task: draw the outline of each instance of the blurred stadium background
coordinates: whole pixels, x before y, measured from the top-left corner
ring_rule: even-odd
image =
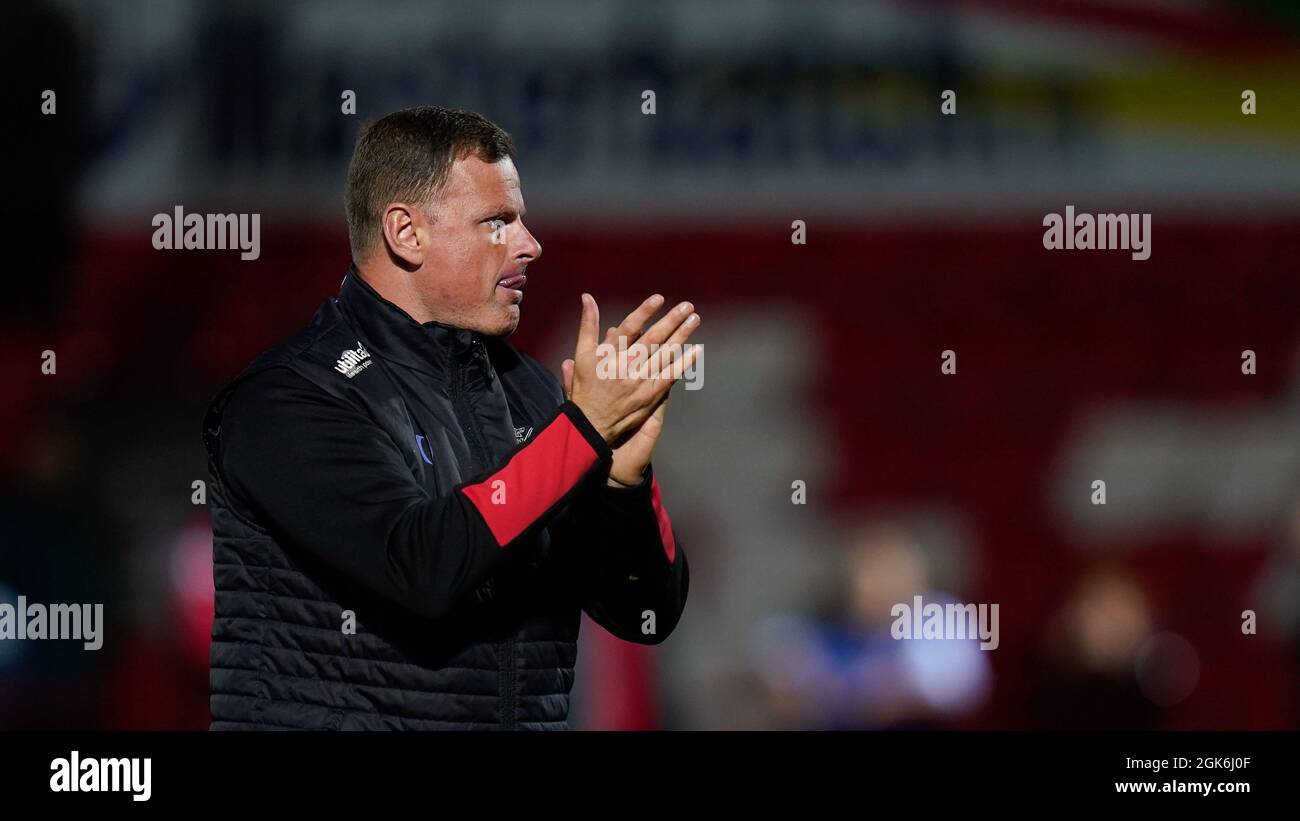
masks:
[[[18,124],[5,130],[13,186],[3,205],[11,259],[0,325],[0,600],[104,602],[108,634],[97,654],[57,641],[0,643],[0,728],[206,728],[212,549],[206,508],[191,504],[192,482],[207,478],[198,425],[208,397],[257,353],[306,321],[341,279],[349,253],[340,197],[351,144],[364,121],[410,104],[478,109],[515,135],[532,229],[546,249],[530,284],[517,344],[556,367],[573,336],[579,292],[590,289],[609,318],[653,290],[697,303],[707,355],[702,389],[676,392],[656,469],[692,564],[691,598],[678,632],[658,649],[626,646],[586,623],[575,691],[576,728],[951,727],[1295,728],[1300,646],[1300,12],[1290,0],[969,0],[965,2],[385,2],[19,2],[10,4],[3,48]],[[888,606],[918,595],[1001,605],[998,650],[888,640]],[[1154,253],[1143,263],[1122,252],[1045,252],[1040,220],[1068,205],[1090,212],[1151,212]],[[260,259],[240,262],[237,251],[154,251],[150,218],[175,209],[262,214]],[[957,91],[957,116],[938,116],[941,90]],[[41,90],[57,89],[57,115],[39,114]],[[1242,89],[1258,93],[1258,115],[1241,115]],[[958,374],[940,375],[942,350],[957,351]],[[1107,505],[1091,505],[1093,478],[1107,481]],[[43,350],[57,352],[57,375],[40,374]],[[1258,635],[1242,635],[1245,609],[1259,613]],[[356,91],[357,115],[341,114],[342,91]],[[807,245],[791,244],[792,221],[806,221]],[[1256,351],[1258,374],[1242,375],[1243,350]],[[807,482],[807,505],[791,504],[793,481]],[[656,114],[641,114],[645,89],[656,92]]]

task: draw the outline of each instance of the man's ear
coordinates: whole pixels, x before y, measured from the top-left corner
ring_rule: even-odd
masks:
[[[422,241],[428,237],[423,235],[421,229],[425,220],[422,213],[417,209],[405,203],[396,202],[388,205],[383,214],[381,223],[384,241],[392,255],[413,268],[419,268],[423,263],[424,248]]]

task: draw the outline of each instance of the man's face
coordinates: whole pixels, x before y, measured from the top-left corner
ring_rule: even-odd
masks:
[[[518,327],[526,266],[541,255],[542,248],[523,223],[525,208],[516,167],[508,157],[491,164],[471,155],[454,162],[441,196],[428,208],[431,221],[427,225],[433,252],[421,272],[420,291],[427,310],[441,322],[493,336],[509,335]]]

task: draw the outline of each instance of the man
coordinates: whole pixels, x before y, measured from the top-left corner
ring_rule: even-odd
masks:
[[[560,379],[505,341],[518,325],[527,269],[542,253],[526,226],[513,145],[507,133],[477,114],[422,106],[388,115],[362,131],[349,168],[346,199],[353,262],[336,297],[323,304],[310,326],[261,356],[214,400],[204,423],[210,461],[216,597],[211,664],[213,729],[566,728],[581,610],[615,636],[645,645],[663,642],[680,619],[689,587],[686,556],[664,510],[651,465],[673,379],[694,364],[699,346],[683,347],[700,320],[687,302],[651,323],[664,300],[654,295],[604,336],[608,344],[626,337],[639,355],[631,368],[615,370],[598,353],[598,308],[584,293],[577,346]]]

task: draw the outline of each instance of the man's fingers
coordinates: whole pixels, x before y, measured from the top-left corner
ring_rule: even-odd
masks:
[[[694,310],[693,304],[688,301],[680,303],[659,320],[648,330],[643,333],[638,341],[648,346],[658,343],[662,343],[691,315]]]
[[[657,383],[660,378],[667,375],[666,368],[667,361],[670,357],[671,351],[666,347],[660,347],[652,353],[648,353],[643,359],[629,363],[628,372],[630,377],[637,380],[655,382],[654,389],[650,393],[656,392],[659,387]]]
[[[692,372],[703,352],[702,344],[682,345],[682,354],[678,360],[672,364],[667,383],[668,389],[687,373]]]
[[[683,345],[700,325],[701,319],[698,314],[691,312],[677,327],[672,334],[661,347],[673,348],[675,346]]]
[[[650,378],[654,383],[654,391],[666,390],[693,368],[702,352],[702,346],[678,344],[661,346],[649,360],[641,374],[642,378]]]
[[[685,353],[679,346],[676,350],[666,345],[662,345],[641,364],[636,372],[636,376],[641,379],[653,380],[657,383],[662,380],[672,380],[674,376],[672,365],[673,361],[681,357]],[[656,391],[661,385],[655,384]],[[675,374],[680,377],[680,369]]]
[[[566,399],[572,398],[572,392],[575,363],[574,359],[565,359],[562,364],[562,375],[563,391]]]
[[[576,352],[594,351],[597,345],[599,334],[599,308],[593,296],[584,292],[581,297],[582,303],[582,313],[580,321]]]
[[[677,327],[667,341],[659,345],[652,354],[643,362],[638,362],[628,367],[637,367],[637,373],[643,377],[654,376],[679,378],[682,373],[681,366],[673,373],[668,373],[668,368],[674,360],[680,359],[685,352],[683,349],[686,342],[700,325],[701,320],[698,314],[690,313]]]
[[[655,294],[648,298],[637,308],[628,315],[618,327],[616,334],[628,337],[629,344],[639,336],[647,323],[664,303],[663,295]]]

